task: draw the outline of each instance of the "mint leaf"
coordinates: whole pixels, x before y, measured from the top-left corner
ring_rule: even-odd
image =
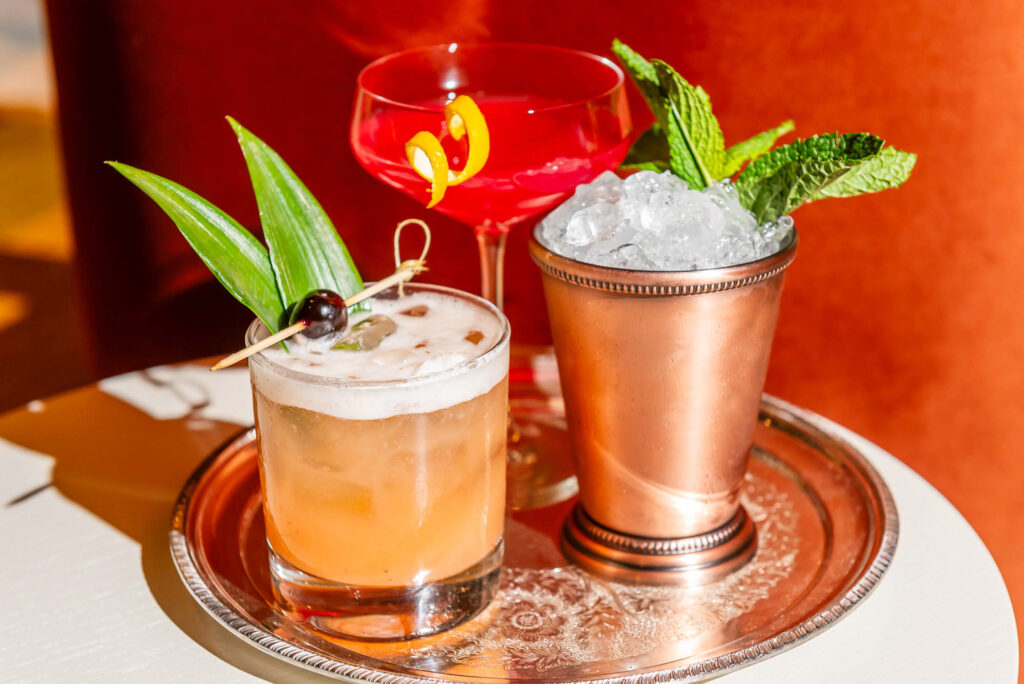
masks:
[[[721,174],[721,178],[732,177],[746,161],[755,159],[769,152],[778,138],[794,129],[794,122],[789,120],[772,129],[767,130],[730,147],[725,150]]]
[[[634,161],[627,161],[627,168],[657,170],[668,166],[692,188],[703,189],[718,179],[724,157],[724,141],[720,127],[712,112],[709,98],[701,88],[692,86],[668,65],[658,60],[648,61],[616,39],[612,47],[649,105],[658,123],[662,144],[658,133],[652,133],[648,140],[637,140],[641,145],[633,156]]]
[[[617,39],[613,39],[612,50],[618,57],[644,97],[652,108],[656,102],[660,107],[662,94],[659,79],[653,65],[629,47]]]
[[[884,144],[882,139],[866,133],[828,134],[797,141],[776,149],[751,163],[737,179],[736,186],[741,204],[753,212],[759,223],[773,221],[818,196],[823,190],[859,164],[875,156]]]
[[[860,148],[864,157],[877,152],[884,143],[881,139],[866,133],[845,134],[831,133],[798,140],[773,150],[754,161],[742,172],[737,180],[737,187],[741,187],[755,180],[769,177],[784,165],[804,159],[830,159],[847,154]]]
[[[655,123],[642,134],[632,145],[625,159],[619,168],[624,170],[635,171],[645,170],[657,172],[662,172],[669,169],[669,148],[667,139],[659,124]]]
[[[690,174],[696,168],[700,182],[696,185],[691,183],[691,187],[702,188],[709,186],[718,179],[724,157],[724,138],[719,124],[712,111],[709,97],[702,88],[692,86],[669,65],[659,60],[652,60],[651,63],[657,74],[667,101],[665,106],[679,130],[686,147],[686,156],[678,155],[672,145],[671,134],[669,140],[674,171],[678,161],[682,163]]]
[[[323,288],[332,290],[347,298],[363,288],[362,280],[345,246],[320,204],[276,152],[232,118],[227,117],[237,136],[249,169],[271,262],[283,301],[289,305],[313,290]]]
[[[236,299],[251,310],[271,332],[277,332],[279,320],[285,308],[279,295],[267,250],[255,237],[228,215],[206,200],[182,186],[167,179],[131,166],[115,162],[106,162],[148,195],[167,213],[185,238],[213,274]]]
[[[907,180],[916,162],[916,155],[887,146],[876,155],[865,160],[852,168],[838,180],[820,189],[811,199],[816,200],[826,198],[848,197],[876,192],[897,187]]]
[[[668,100],[661,86],[658,74],[653,64],[616,39],[613,43],[612,50],[618,57],[645,99],[656,119],[656,124],[665,142],[661,158],[649,157],[640,161],[632,168],[636,170],[653,170],[670,168],[691,187],[703,187],[699,171],[689,155],[683,134],[668,107]],[[644,142],[644,149],[654,154],[656,150],[657,137]]]

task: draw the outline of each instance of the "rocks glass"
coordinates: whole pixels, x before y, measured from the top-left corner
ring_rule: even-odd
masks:
[[[402,379],[366,381],[304,373],[277,363],[264,351],[250,360],[259,453],[259,466],[272,581],[277,605],[286,615],[319,631],[348,639],[381,640],[412,638],[451,628],[481,611],[495,594],[501,561],[504,515],[509,325],[500,311],[485,300],[446,287],[406,284],[406,292],[429,292],[454,300],[497,330],[494,344],[481,349],[475,357],[451,368]],[[267,334],[258,321],[249,328],[247,344]]]

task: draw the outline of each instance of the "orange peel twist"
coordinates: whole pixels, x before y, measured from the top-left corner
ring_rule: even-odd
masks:
[[[431,198],[426,208],[431,208],[441,201],[449,186],[460,184],[476,175],[486,163],[490,150],[489,131],[484,116],[475,102],[469,96],[461,95],[445,105],[444,114],[449,133],[457,141],[467,137],[468,153],[466,163],[460,171],[452,172],[449,162],[437,137],[426,131],[417,132],[406,144],[406,154],[410,164],[417,174],[431,183]]]

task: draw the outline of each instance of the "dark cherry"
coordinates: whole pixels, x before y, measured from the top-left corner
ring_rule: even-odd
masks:
[[[312,338],[318,338],[334,332],[343,330],[346,326],[348,321],[348,313],[343,298],[337,293],[323,288],[309,293],[293,305],[289,318],[289,326],[303,321],[307,326],[301,333],[306,336]]]

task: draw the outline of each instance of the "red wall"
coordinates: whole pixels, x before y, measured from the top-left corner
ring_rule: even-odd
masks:
[[[1024,108],[1024,7],[1017,0],[727,3],[712,0],[633,3],[604,1],[282,2],[275,0],[94,0],[50,0],[49,5],[82,290],[95,328],[94,347],[104,373],[237,347],[246,313],[207,281],[201,265],[159,210],[100,161],[113,157],[172,177],[208,197],[250,227],[259,222],[241,156],[223,116],[230,113],[277,148],[323,202],[368,279],[391,270],[389,234],[396,221],[412,215],[428,218],[437,236],[430,279],[474,290],[478,283],[471,231],[424,209],[363,173],[348,149],[346,132],[355,74],[369,59],[404,46],[474,39],[517,40],[558,44],[604,53],[615,35],[649,56],[664,58],[709,92],[730,143],[791,117],[800,133],[869,130],[920,156],[913,176],[903,189],[865,198],[829,201],[796,212],[802,247],[789,274],[767,390],[846,424],[894,453],[929,479],[963,512],[992,550],[1019,605],[1024,607],[1024,562],[1016,554],[1024,521],[1020,505],[1024,471],[1015,441],[1024,425],[1024,315],[1018,299],[1024,265],[1024,155],[1019,154]],[[528,260],[523,227],[510,239],[507,305],[520,342],[546,338],[538,274]]]

